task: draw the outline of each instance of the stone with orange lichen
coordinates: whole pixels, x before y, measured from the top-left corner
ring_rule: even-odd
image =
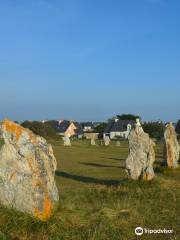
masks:
[[[0,151],[0,203],[6,206],[13,207],[20,211],[28,213],[42,221],[47,220],[51,215],[55,206],[59,199],[58,192],[54,179],[56,167],[56,162],[51,145],[48,145],[45,139],[32,133],[29,129],[26,129],[15,123],[6,119],[3,122],[1,128],[2,135],[5,143]]]
[[[35,208],[34,211],[34,216],[42,221],[46,221],[51,215],[53,207],[52,203],[48,196],[49,195],[45,195],[44,201],[43,204],[43,208],[41,212],[38,208]]]
[[[178,162],[180,154],[180,149],[179,144],[177,139],[177,135],[175,131],[175,129],[172,123],[170,123],[166,125],[165,134],[164,132],[165,144],[165,151],[164,149],[165,157],[165,161],[168,167],[171,168],[177,168],[178,166]]]
[[[2,129],[8,133],[12,134],[12,136],[14,139],[14,141],[18,142],[19,140],[22,136],[22,134],[26,134],[28,136],[29,142],[30,140],[33,144],[34,143],[36,142],[36,138],[32,132],[28,129],[23,128],[22,126],[13,122],[8,120],[9,119],[5,119],[2,124]],[[5,139],[6,141],[6,138]]]
[[[126,160],[126,171],[131,179],[136,180],[140,179],[147,180],[148,181],[153,179],[155,175],[154,172],[153,168],[153,164],[155,160],[155,153],[154,149],[155,143],[150,138],[148,134],[144,132],[139,122],[134,126],[136,127],[131,130],[131,131],[128,137],[129,143],[129,154]]]

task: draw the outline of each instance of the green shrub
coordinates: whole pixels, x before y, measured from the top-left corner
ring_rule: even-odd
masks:
[[[49,139],[53,139],[56,140],[60,139],[60,137],[52,127],[47,124],[41,122],[35,121],[26,121],[21,124],[24,127],[29,129],[36,134],[41,136],[49,140]]]

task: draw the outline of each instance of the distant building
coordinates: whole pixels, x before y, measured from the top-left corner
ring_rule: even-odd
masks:
[[[48,120],[43,120],[40,122],[44,123],[48,122]]]
[[[104,137],[109,135],[110,139],[115,139],[119,137],[121,137],[127,139],[128,136],[131,130],[135,123],[135,121],[131,120],[125,120],[113,119],[115,120],[110,120],[107,125],[104,131]]]
[[[59,123],[57,124],[59,124],[58,131],[59,134],[66,137],[71,137],[76,135],[76,127],[74,123],[70,121],[65,120]]]
[[[99,135],[99,133],[87,132],[85,134],[84,132],[84,137],[87,139],[94,139],[94,140],[98,139]]]
[[[57,120],[52,120],[50,121],[46,121],[46,123],[47,123],[53,128],[54,128],[59,135],[67,137],[78,136],[80,139],[83,135],[83,130],[80,124],[76,122],[65,120],[55,121]]]
[[[93,132],[94,130],[94,126],[92,122],[82,122],[81,125],[83,129],[84,132]]]

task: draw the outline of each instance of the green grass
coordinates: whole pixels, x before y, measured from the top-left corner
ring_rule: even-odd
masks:
[[[150,182],[132,181],[128,180],[124,169],[125,163],[125,159],[128,153],[128,147],[127,142],[123,142],[119,148],[114,145],[108,147],[98,146],[91,147],[88,141],[73,141],[73,147],[63,147],[61,142],[53,142],[54,152],[57,159],[58,165],[56,176],[57,185],[59,189],[60,199],[58,207],[51,219],[47,223],[42,223],[25,214],[20,213],[12,209],[0,208],[0,239],[32,240],[36,239],[41,240],[62,240],[112,240],[159,239],[167,239],[180,240],[180,235],[180,169],[174,170],[170,170],[162,167],[162,144],[156,145],[157,159],[155,166],[156,168],[156,178]],[[134,233],[134,229],[138,226],[154,229],[163,228],[172,229],[175,231],[175,235],[156,235],[154,236],[146,235],[138,239]]]

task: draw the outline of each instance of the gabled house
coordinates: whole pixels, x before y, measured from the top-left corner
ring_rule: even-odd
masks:
[[[121,137],[127,139],[128,136],[131,130],[135,123],[135,121],[131,120],[122,120],[116,119],[114,120],[110,120],[107,125],[104,131],[103,137],[108,136],[111,138],[109,139],[115,139],[119,137]]]
[[[80,124],[76,122],[65,120],[55,121],[57,120],[53,120],[45,122],[47,123],[53,128],[54,128],[59,135],[67,137],[78,136],[80,139],[83,135],[83,130]]]
[[[59,123],[58,132],[60,135],[67,137],[71,137],[75,135],[76,135],[76,127],[74,123],[70,121],[64,120]]]

